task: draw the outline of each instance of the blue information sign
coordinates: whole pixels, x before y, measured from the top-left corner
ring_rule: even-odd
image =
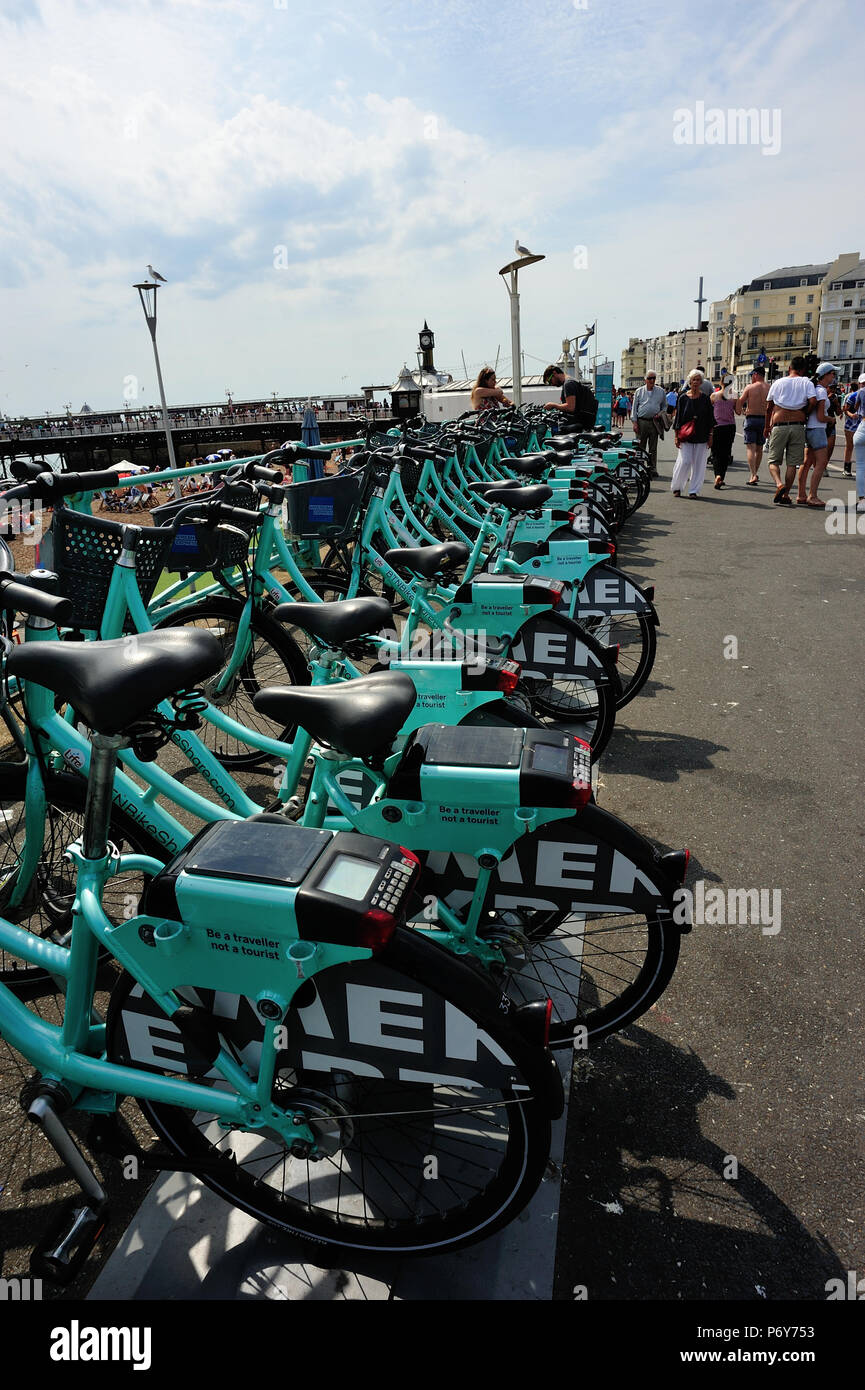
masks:
[[[612,362],[599,363],[596,370],[595,393],[598,400],[598,411],[596,421],[597,427],[601,429],[610,429],[612,421],[612,406],[613,366]]]

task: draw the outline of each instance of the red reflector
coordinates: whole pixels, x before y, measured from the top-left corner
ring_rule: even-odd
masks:
[[[562,604],[565,585],[563,581],[554,581],[549,581],[550,603],[552,607],[557,607]]]
[[[543,1035],[543,1046],[546,1047],[549,1043],[553,1007],[553,1003],[552,999],[548,997],[546,1003],[544,1032]]]
[[[684,851],[685,857],[685,865],[683,874],[682,878],[682,882],[684,883],[688,870],[690,858],[690,850],[686,847]]]
[[[591,801],[592,790],[590,781],[573,781],[571,795],[569,799],[569,804],[576,809],[582,809]]]
[[[363,916],[357,933],[356,945],[369,949],[375,954],[386,946],[392,938],[396,925],[396,920],[392,914],[377,908],[371,908]]]
[[[507,661],[502,663],[502,665],[498,673],[497,688],[507,694],[514,692],[518,683],[522,668],[517,662]]]
[[[616,545],[612,542],[607,542],[607,547],[608,553],[613,557],[616,553]]]

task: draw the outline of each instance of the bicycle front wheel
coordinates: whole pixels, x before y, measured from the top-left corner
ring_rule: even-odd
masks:
[[[243,609],[240,603],[216,596],[181,610],[160,624],[160,628],[191,626],[206,630],[219,637],[223,650],[223,666],[204,687],[205,695],[217,709],[254,732],[272,739],[290,741],[294,730],[280,725],[255,709],[253,699],[259,690],[269,685],[309,684],[309,673],[302,651],[291,635],[266,613],[253,611],[248,635],[249,645],[246,657],[232,679],[220,689],[222,675],[234,651]],[[232,768],[250,768],[272,760],[274,754],[259,750],[203,719],[196,734],[225,767]]]
[[[59,773],[48,778],[45,785],[46,805],[38,860],[22,900],[13,905],[26,840],[25,801],[26,764],[0,764],[0,915],[14,924],[63,945],[71,929],[72,907],[75,894],[75,866],[65,856],[65,849],[82,834],[87,785],[80,778]],[[112,808],[108,839],[122,852],[147,854],[165,862],[168,856],[161,843],[116,806]],[[107,879],[102,904],[113,923],[134,916],[145,881],[142,874],[126,872]],[[8,952],[0,951],[0,982],[16,987],[40,983],[50,978],[44,968],[28,964]]]

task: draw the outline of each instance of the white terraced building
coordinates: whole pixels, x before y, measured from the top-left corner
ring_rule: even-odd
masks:
[[[820,356],[838,367],[838,380],[844,383],[855,382],[865,368],[865,260],[860,260],[824,284],[819,324],[818,351]]]

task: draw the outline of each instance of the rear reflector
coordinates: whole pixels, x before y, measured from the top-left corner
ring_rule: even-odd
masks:
[[[497,684],[498,689],[509,695],[514,691],[518,683],[522,668],[519,663],[512,661],[504,661],[498,673]]]

